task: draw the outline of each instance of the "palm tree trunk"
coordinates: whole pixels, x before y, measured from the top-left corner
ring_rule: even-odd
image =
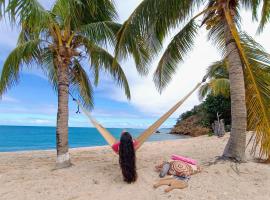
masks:
[[[56,133],[57,151],[57,156],[56,167],[59,168],[63,168],[68,167],[71,165],[70,158],[68,150],[69,149],[68,144],[68,114],[69,116],[68,107],[68,103],[69,97],[68,93],[69,89],[68,68],[66,65],[60,65],[59,64],[57,76],[58,74],[58,102],[57,123]]]
[[[246,139],[247,119],[247,115],[245,97],[245,87],[243,70],[240,55],[235,41],[231,33],[228,25],[226,23],[225,30],[227,57],[229,68],[230,91],[231,97],[231,114],[232,120],[230,137],[224,151],[223,156],[227,158],[235,159],[240,162],[245,161],[245,151]]]

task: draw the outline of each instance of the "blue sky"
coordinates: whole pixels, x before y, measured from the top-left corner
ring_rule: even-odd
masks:
[[[186,94],[202,78],[207,66],[212,62],[218,60],[220,56],[215,48],[206,39],[206,31],[201,29],[201,34],[197,39],[195,48],[186,59],[186,62],[180,67],[168,88],[160,95],[156,90],[152,81],[152,73],[157,63],[158,57],[153,63],[148,77],[140,77],[136,72],[132,58],[121,63],[128,78],[132,95],[131,101],[126,100],[123,91],[112,82],[107,74],[103,75],[97,88],[95,88],[95,108],[92,113],[105,127],[124,127],[122,128],[135,127],[142,128],[148,126],[171,107],[178,100]],[[21,73],[20,82],[6,93],[0,101],[0,125],[32,125],[55,126],[56,121],[57,97],[51,86],[43,73],[35,68],[31,69],[27,69],[23,68]],[[0,22],[0,71],[6,57],[15,45],[18,31],[10,29],[5,22]],[[120,21],[124,21],[141,0],[131,0],[127,1],[117,0],[115,2],[119,13]],[[175,120],[182,112],[191,108],[199,102],[196,92],[172,117],[164,123],[163,127],[171,127],[175,124]],[[70,100],[70,115],[69,126],[91,126],[85,116],[75,114],[76,110],[76,105]],[[249,14],[243,12],[244,19],[242,23],[245,31],[254,36],[256,31],[256,24],[250,23],[251,19]],[[263,34],[256,37],[257,41],[262,43],[266,49],[270,52],[270,42],[266,39],[270,34],[269,25]],[[49,6],[54,0],[49,1],[43,1]],[[168,37],[167,44],[171,37]]]

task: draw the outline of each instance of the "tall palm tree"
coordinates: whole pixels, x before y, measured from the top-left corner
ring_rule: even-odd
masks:
[[[89,67],[93,75],[93,82],[98,83],[100,69],[109,73],[112,77],[120,86],[124,88],[126,96],[130,99],[130,91],[126,77],[120,65],[104,47],[115,44],[115,36],[121,26],[113,21],[118,17],[113,3],[109,0],[56,0],[51,10],[47,10],[36,0],[9,0],[5,6],[5,0],[0,4],[1,10],[6,13],[13,23],[18,23],[21,31],[19,35],[17,46],[9,55],[4,63],[1,76],[0,85],[0,96],[14,84],[18,82],[20,69],[24,66],[32,66],[40,68],[47,74],[58,94],[58,105],[56,134],[57,144],[57,167],[61,168],[70,166],[70,159],[68,151],[68,111],[69,93],[77,95],[87,108],[93,108],[92,84],[83,65],[87,65],[84,59],[89,59],[90,63]]]
[[[252,11],[254,19],[256,19],[259,6],[262,1],[266,5],[270,4],[268,0],[200,0],[195,1],[185,0],[143,0],[126,21],[118,34],[118,42],[116,46],[116,57],[124,55],[128,53],[127,46],[131,46],[137,42],[131,35],[140,35],[154,52],[159,52],[165,37],[172,28],[180,28],[180,31],[175,35],[166,49],[159,62],[154,75],[154,81],[157,87],[161,91],[168,84],[176,70],[179,62],[183,62],[185,55],[193,48],[195,38],[198,34],[199,27],[205,26],[208,31],[208,38],[213,41],[226,58],[229,66],[230,92],[232,103],[232,128],[230,138],[222,156],[240,161],[245,161],[246,130],[247,126],[256,126],[256,130],[262,144],[264,151],[260,154],[270,156],[270,123],[267,116],[269,116],[267,103],[269,103],[269,88],[265,87],[263,92],[259,90],[260,83],[255,80],[256,73],[251,66],[257,65],[248,59],[249,53],[245,51],[240,39],[240,18],[239,10],[244,7]],[[261,23],[263,27],[269,18],[269,13],[266,8],[263,13]],[[248,93],[245,92],[245,82],[248,87]],[[202,22],[199,23],[198,18],[202,15]],[[250,118],[247,122],[247,112]],[[246,102],[250,103],[246,108]],[[203,6],[204,10],[200,10]]]

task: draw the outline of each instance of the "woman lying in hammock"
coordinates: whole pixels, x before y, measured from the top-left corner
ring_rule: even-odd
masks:
[[[183,103],[197,88],[199,88],[202,83],[205,82],[205,77],[202,82],[197,84],[195,88],[182,99],[178,102],[168,111],[159,119],[152,125],[148,128],[135,140],[133,140],[131,135],[127,132],[123,132],[119,142],[116,139],[110,132],[94,119],[87,110],[83,107],[79,101],[73,98],[73,100],[77,102],[78,105],[88,117],[91,122],[112,148],[119,156],[119,162],[122,172],[123,177],[125,182],[130,183],[135,182],[137,178],[136,167],[136,157],[135,153],[148,138],[160,127],[162,123],[168,119]]]

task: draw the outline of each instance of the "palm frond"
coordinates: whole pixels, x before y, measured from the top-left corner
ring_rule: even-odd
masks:
[[[263,0],[263,5],[262,9],[261,16],[260,24],[258,30],[259,33],[262,32],[265,26],[270,20],[270,1],[268,0]]]
[[[225,97],[229,97],[230,95],[230,83],[228,78],[216,78],[218,79],[214,79],[209,82],[209,87],[211,88],[211,92],[214,96],[221,95]]]
[[[41,55],[42,58],[41,67],[43,71],[48,78],[55,92],[57,92],[58,86],[57,66],[55,52],[54,52],[49,48],[44,48]]]
[[[130,99],[130,91],[128,82],[124,72],[121,67],[119,63],[115,61],[114,57],[108,52],[104,49],[96,45],[90,41],[86,38],[82,38],[82,43],[85,47],[87,51],[89,56],[90,56],[91,66],[94,70],[94,71],[98,69],[103,69],[107,72],[112,75],[112,76],[119,86],[123,88],[128,99]]]
[[[217,96],[221,95],[228,98],[229,96],[230,98],[230,83],[228,78],[215,78],[213,79],[212,79],[208,82],[202,85],[199,89],[199,99],[202,100],[208,95]]]
[[[70,1],[62,0],[57,0],[54,5],[52,9],[52,13],[56,15],[58,19],[57,19],[60,24],[64,27],[69,26],[69,25],[74,29],[78,29],[80,26],[85,25],[91,23],[102,21],[111,21],[116,19],[117,17],[117,13],[114,5],[112,1],[108,0],[104,0],[100,1],[96,0],[68,0]]]
[[[39,63],[40,59],[40,51],[39,47],[40,41],[38,40],[32,40],[17,46],[9,55],[5,61],[4,64],[2,71],[0,82],[0,96],[10,87],[18,82],[19,76],[20,67],[23,65],[29,65],[32,63]]]
[[[209,82],[205,83],[202,85],[200,87],[198,92],[199,96],[199,100],[202,101],[207,95],[211,93],[211,89],[209,83],[207,83]]]
[[[122,27],[118,34],[118,41],[115,49],[115,54],[117,58],[124,58],[131,54],[135,58],[135,62],[137,66],[139,72],[151,61],[152,57],[151,55],[154,55],[161,50],[163,40],[170,30],[172,28],[176,27],[179,23],[183,22],[193,15],[192,14],[195,8],[200,5],[203,1],[177,0],[144,0],[139,5],[125,22]]]
[[[179,33],[177,33],[168,46],[159,62],[156,70],[154,74],[154,81],[159,91],[163,91],[162,90],[169,82],[176,69],[179,62],[183,62],[184,57],[192,48],[194,44],[194,40],[197,33],[198,27],[198,25],[193,21],[195,20],[192,20],[186,24]]]
[[[33,28],[31,29],[39,29],[44,26],[47,25],[47,21],[49,16],[48,13],[39,2],[38,0],[9,0],[8,2],[6,11],[10,18],[12,23],[16,23],[18,20],[19,24],[24,24],[22,23],[27,22],[28,26]]]
[[[87,74],[83,68],[80,63],[77,59],[74,59],[72,69],[71,67],[70,80],[70,92],[74,94],[73,95],[77,93],[79,97],[80,101],[86,107],[90,109],[93,108],[94,103],[93,102],[93,90],[92,85],[89,79]]]
[[[227,62],[226,59],[224,59],[220,61],[217,61],[211,64],[207,69],[206,77],[207,75],[207,77],[212,79],[215,78],[228,78],[229,76],[228,71],[228,67],[229,67]]]
[[[107,46],[108,44],[114,46],[116,42],[116,36],[117,32],[120,30],[121,26],[122,25],[111,21],[102,21],[100,22],[96,22],[84,25],[80,27],[79,33],[91,40],[98,44]]]
[[[249,64],[245,64],[244,72],[245,74],[246,96],[248,119],[248,130],[254,130],[256,134],[255,141],[253,145],[253,152],[254,154],[259,146],[259,153],[260,157],[265,157],[269,158],[270,154],[270,111],[269,107],[270,101],[270,55],[266,53],[262,46],[257,43],[249,36],[245,33],[242,33],[241,36],[242,44],[245,54],[245,55],[249,57]]]
[[[0,21],[5,14],[6,2],[6,1],[7,0],[0,0]]]
[[[257,20],[258,18],[258,9],[262,0],[242,0],[240,1],[244,7],[245,8],[248,10],[251,10],[252,12],[252,16],[253,20]]]
[[[230,93],[229,75],[228,72],[228,64],[225,58],[223,60],[212,63],[207,69],[206,76],[209,80],[209,81],[202,85],[199,90],[199,99],[202,100],[208,95],[210,94],[215,96],[220,95],[224,96],[225,97],[229,97]]]
[[[225,31],[224,26],[225,28],[225,22],[222,20],[215,25],[216,26],[211,27],[211,28],[208,33],[208,40],[212,42],[217,48],[222,55],[224,56],[226,53],[225,36]]]
[[[262,46],[262,45],[257,42],[250,36],[246,33],[245,32],[241,32],[240,35],[241,43],[244,49],[245,49],[245,53],[248,58],[250,61],[248,62],[251,62],[255,61],[260,63],[262,67],[264,65],[265,65],[264,69],[268,69],[268,64],[270,63],[270,59],[269,55],[266,51]]]
[[[119,59],[124,59],[128,57],[130,54],[132,55],[136,65],[137,70],[140,74],[144,75],[148,73],[148,66],[152,58],[151,53],[152,55],[152,51],[147,44],[146,40],[139,34],[134,26],[130,25],[131,26],[126,26],[124,22],[122,29],[121,27],[117,35],[117,43],[115,49],[115,58],[121,60]],[[126,34],[128,36],[124,37],[123,38],[122,34]]]

